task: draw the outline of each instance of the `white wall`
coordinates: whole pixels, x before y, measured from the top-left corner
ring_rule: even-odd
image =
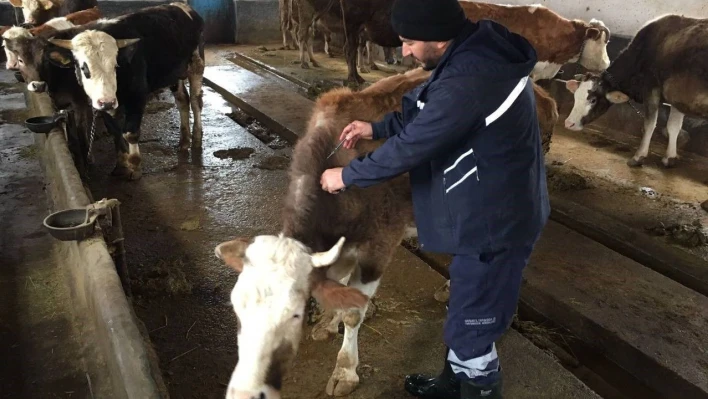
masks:
[[[563,16],[570,19],[576,18],[588,21],[593,18],[599,19],[605,23],[613,34],[617,34],[625,36],[633,36],[646,22],[664,14],[673,13],[694,17],[708,18],[708,0],[587,0],[583,1],[573,0],[504,0],[500,1],[476,0],[480,2],[502,4],[526,5],[533,4],[541,4]]]

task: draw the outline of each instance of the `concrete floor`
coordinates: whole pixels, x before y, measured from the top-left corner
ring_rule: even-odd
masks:
[[[105,378],[103,361],[93,346],[92,334],[73,308],[64,267],[56,262],[54,240],[42,226],[42,220],[49,214],[43,179],[33,135],[22,125],[27,113],[21,86],[8,71],[0,70],[0,160],[0,254],[0,360],[0,398],[77,398],[107,397],[110,382]]]

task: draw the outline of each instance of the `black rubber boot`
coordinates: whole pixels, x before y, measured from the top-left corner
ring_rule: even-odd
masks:
[[[470,381],[465,381],[461,383],[461,399],[502,399],[502,379],[500,373],[499,379],[494,383],[486,385],[480,385]]]
[[[423,399],[460,399],[461,392],[460,389],[460,382],[455,376],[447,359],[448,348],[446,352],[443,370],[438,377],[433,377],[421,374],[412,374],[405,377],[404,387],[407,392],[416,397]]]

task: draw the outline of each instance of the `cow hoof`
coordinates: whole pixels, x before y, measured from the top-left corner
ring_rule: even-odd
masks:
[[[372,64],[370,67],[371,70],[379,70],[378,66],[376,64]]]
[[[140,170],[135,170],[131,171],[127,179],[133,181],[141,179],[142,175],[142,171]]]
[[[365,313],[364,321],[366,321],[374,317],[378,309],[377,305],[375,304],[373,300],[370,300],[367,309]]]
[[[191,145],[190,142],[180,142],[178,145],[178,150],[181,152],[186,152],[190,149]]]
[[[663,158],[662,159],[662,164],[663,164],[665,168],[670,168],[675,167],[677,162],[677,158],[676,157],[670,158],[665,157]]]
[[[305,63],[301,63],[301,68],[304,69],[310,69],[309,64]]]
[[[627,161],[627,165],[631,167],[641,167],[643,164],[645,157],[641,157],[638,159],[631,158]]]
[[[320,64],[313,60],[312,59],[311,63],[313,67],[319,68],[320,66]]]
[[[319,325],[314,326],[312,330],[311,336],[314,341],[323,341],[328,340],[331,336],[335,335],[327,329],[327,326],[318,324]]]
[[[336,368],[329,380],[326,389],[326,393],[330,396],[344,396],[349,394],[354,391],[359,383],[359,377],[354,370],[340,368]]]
[[[311,336],[314,341],[321,341],[328,340],[330,337],[339,333],[339,329],[340,319],[339,314],[332,311],[325,311],[321,318],[317,323],[312,329]]]
[[[434,293],[434,299],[439,302],[446,303],[449,301],[450,293],[450,281],[448,280],[447,282]]]
[[[364,67],[360,67],[359,69],[360,73],[370,73],[370,70],[368,68]]]
[[[327,54],[329,58],[334,58],[334,54],[333,53],[329,53]]]

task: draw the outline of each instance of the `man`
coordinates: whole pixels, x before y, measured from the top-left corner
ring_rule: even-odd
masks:
[[[443,336],[447,349],[443,371],[436,379],[415,374],[406,376],[405,389],[417,397],[429,399],[501,398],[501,373],[495,343],[509,326],[517,305],[523,269],[548,218],[549,205],[544,164],[532,83],[528,76],[537,60],[535,50],[524,38],[491,21],[470,22],[456,0],[398,0],[393,4],[391,22],[403,42],[403,56],[411,55],[433,72],[427,82],[403,96],[402,113],[390,113],[379,123],[353,122],[343,130],[340,139],[348,138],[343,147],[352,148],[359,139],[387,139],[376,151],[352,161],[347,167],[326,170],[321,177],[322,188],[332,194],[348,186],[367,187],[409,171],[420,247],[428,251],[449,253],[454,256],[450,268],[450,296]]]

